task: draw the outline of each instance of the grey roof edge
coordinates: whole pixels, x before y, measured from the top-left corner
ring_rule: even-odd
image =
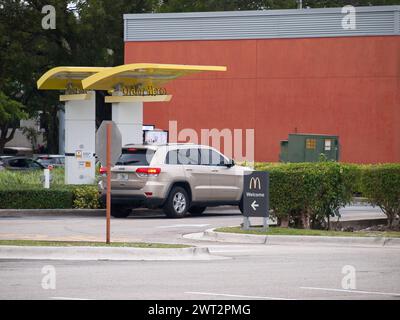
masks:
[[[224,11],[208,12],[194,12],[172,13],[147,13],[125,14],[123,16],[124,20],[135,19],[160,19],[167,18],[169,19],[190,18],[225,17],[233,17],[237,16],[241,17],[246,16],[263,16],[300,15],[304,15],[316,13],[341,13],[342,7],[335,7],[333,8],[321,8],[299,9],[285,9],[251,10]],[[365,6],[355,7],[356,11],[361,12],[391,12],[400,11],[400,5],[393,5],[391,6],[384,5],[380,6]]]

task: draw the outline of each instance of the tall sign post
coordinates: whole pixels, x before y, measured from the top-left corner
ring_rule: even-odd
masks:
[[[263,217],[263,230],[267,231],[268,227],[269,207],[269,172],[254,171],[245,173],[243,181],[243,216],[244,214],[243,229],[248,230],[252,229],[250,222],[251,217]]]
[[[96,154],[101,164],[107,168],[106,200],[106,243],[109,244],[110,242],[110,234],[111,200],[111,167],[115,165],[121,153],[122,147],[122,139],[121,134],[116,124],[112,121],[103,121],[98,130],[96,134]]]

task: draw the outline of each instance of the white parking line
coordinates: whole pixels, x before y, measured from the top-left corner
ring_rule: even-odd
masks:
[[[390,293],[382,292],[364,291],[359,290],[341,289],[326,288],[308,287],[299,287],[302,289],[312,290],[329,291],[339,292],[354,293],[366,294],[381,295],[400,296],[400,293]]]
[[[230,297],[243,298],[255,299],[274,300],[295,300],[293,299],[282,298],[276,297],[256,296],[241,295],[231,294],[216,293],[204,292],[203,292],[185,292],[185,294],[205,295],[220,296]]]
[[[61,300],[94,300],[92,299],[80,298],[68,297],[51,297],[48,299]]]
[[[211,225],[209,224],[175,224],[177,225],[162,226],[158,226],[155,228],[176,228],[193,227],[205,227]]]

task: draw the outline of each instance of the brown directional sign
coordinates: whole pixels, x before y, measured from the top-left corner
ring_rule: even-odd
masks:
[[[243,181],[244,182],[243,189],[243,212],[244,216],[251,217],[269,217],[269,172],[254,171],[245,173]]]
[[[122,152],[122,139],[121,134],[115,122],[111,121],[103,121],[97,131],[96,136],[96,154],[100,162],[103,166],[107,166],[107,124],[111,124],[111,150],[110,158],[111,156],[110,162],[111,166],[114,166]]]

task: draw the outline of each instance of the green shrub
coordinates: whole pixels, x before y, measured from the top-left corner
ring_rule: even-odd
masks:
[[[400,216],[400,164],[382,164],[380,165],[371,165],[363,167],[361,175],[361,182],[360,184],[363,195],[368,198],[371,204],[379,206],[386,215],[388,219],[388,226],[392,227],[395,218]]]
[[[99,195],[98,190],[96,186],[81,186],[83,187],[78,187],[74,189],[74,200],[73,202],[74,208],[87,209],[95,209],[100,208]]]
[[[74,208],[85,209],[96,209],[101,207],[100,205],[97,187],[84,185],[86,186],[73,186],[53,187],[49,189],[45,189],[40,186],[23,186],[19,188],[0,189],[0,209],[70,209]]]
[[[73,202],[73,191],[69,188],[54,188],[50,189],[38,188],[23,188],[19,189],[11,188],[7,190],[0,189],[0,209],[61,209],[72,208]]]
[[[276,163],[272,164],[264,163],[256,163],[254,167],[258,170],[269,171],[270,175],[270,206],[277,218],[282,221],[289,220],[294,224],[305,228],[316,227],[320,228],[325,227],[329,228],[330,217],[339,216],[339,208],[344,206],[351,201],[354,188],[354,182],[356,174],[355,168],[348,165],[343,165],[335,162],[327,161],[326,162],[308,163]]]

